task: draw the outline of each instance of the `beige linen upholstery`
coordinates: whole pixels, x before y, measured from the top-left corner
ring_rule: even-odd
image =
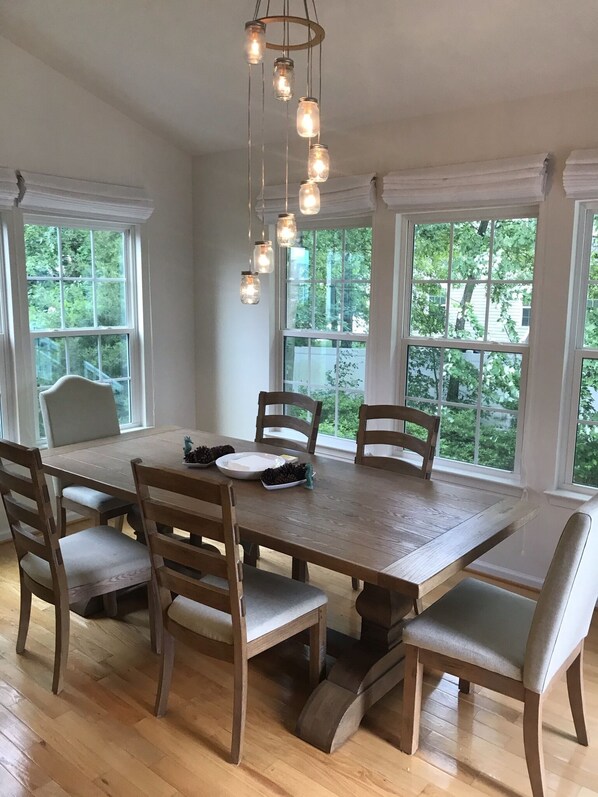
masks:
[[[326,645],[326,595],[316,588],[242,564],[239,557],[239,530],[232,482],[201,471],[183,472],[179,470],[144,466],[140,459],[132,462],[139,505],[160,595],[163,623],[163,645],[155,714],[160,717],[166,712],[174,662],[175,639],[202,653],[233,665],[233,716],[230,758],[237,765],[242,757],[247,699],[248,659],[303,631],[309,631],[309,667],[311,684],[315,687],[324,674]],[[171,525],[190,534],[190,544],[160,533],[161,524]],[[204,543],[206,539],[217,542],[219,547]]]
[[[246,607],[246,633],[248,642],[269,633],[278,627],[289,623],[306,613],[326,604],[327,600],[326,595],[320,590],[312,586],[303,584],[280,575],[260,570],[250,566],[243,566],[243,584]],[[231,615],[182,596],[177,596],[167,611],[170,619],[196,633],[227,644],[233,644],[233,629]],[[224,587],[225,581],[209,576],[204,579],[208,583]]]
[[[157,591],[153,589],[151,565],[147,548],[110,526],[88,529],[68,537],[60,538],[53,517],[39,450],[0,439],[0,489],[17,556],[20,582],[20,611],[16,650],[19,655],[25,651],[33,595],[54,606],[56,629],[52,692],[61,692],[66,673],[70,630],[70,607],[101,595],[109,612],[116,614],[115,590],[147,584],[149,594],[150,626],[153,647],[157,652]]]
[[[61,378],[50,388],[40,393],[39,400],[49,447],[57,447],[121,434],[111,385],[92,381],[76,375],[69,375]],[[66,510],[70,509],[85,516],[90,516],[93,525],[105,525],[109,519],[116,517],[120,518],[119,528],[122,526],[122,517],[130,508],[130,503],[84,486],[63,484],[60,480],[54,480],[56,485],[58,530],[62,537],[66,531]]]
[[[588,745],[583,703],[583,648],[598,595],[598,494],[584,504],[567,522],[559,541],[537,603],[501,588],[470,579],[466,579],[408,624],[403,633],[406,656],[401,749],[408,753],[416,752],[418,744],[422,670],[424,665],[450,672],[461,677],[460,685],[467,691],[471,681],[524,701],[524,739],[527,764],[534,797],[542,797],[544,793],[544,767],[541,740],[541,712],[543,696],[557,676],[566,671],[569,696],[577,737],[580,744]]]

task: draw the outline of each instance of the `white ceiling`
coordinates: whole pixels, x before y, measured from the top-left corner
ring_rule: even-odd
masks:
[[[319,18],[324,28],[322,114],[324,131],[351,127],[542,94],[598,85],[598,0],[350,0],[317,0]],[[0,0],[0,33],[117,108],[192,153],[204,153],[243,147],[246,142],[247,67],[242,50],[244,22],[252,17],[256,0]],[[266,102],[280,118],[283,103]],[[268,118],[268,129],[277,129],[273,117]],[[270,0],[273,14],[280,2]]]

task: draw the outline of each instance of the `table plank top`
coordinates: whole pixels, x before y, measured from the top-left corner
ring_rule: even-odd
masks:
[[[520,528],[538,512],[528,501],[487,490],[460,486],[436,480],[427,481],[320,456],[299,455],[300,461],[312,461],[316,475],[313,491],[302,487],[266,492],[260,481],[234,480],[238,519],[243,538],[343,573],[418,598]],[[238,451],[268,451],[280,454],[279,448],[200,431],[170,427],[166,429],[147,429],[41,452],[45,472],[134,502],[136,494],[129,460],[140,457],[145,463],[187,472],[200,479],[227,480],[216,468],[187,469],[182,461],[183,437],[188,434],[196,446],[230,444]]]

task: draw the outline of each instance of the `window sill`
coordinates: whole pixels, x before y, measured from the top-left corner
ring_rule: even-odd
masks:
[[[558,488],[558,489],[544,491],[544,495],[547,496],[549,504],[570,509],[577,509],[586,501],[595,494],[595,491],[588,492],[571,489]]]

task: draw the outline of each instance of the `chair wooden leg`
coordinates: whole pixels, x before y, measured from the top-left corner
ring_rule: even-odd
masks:
[[[526,689],[524,699],[523,730],[525,755],[532,791],[533,797],[544,797],[544,760],[542,744],[542,696],[536,693]]]
[[[307,562],[293,557],[292,562],[292,579],[306,583],[309,581],[309,575]]]
[[[118,609],[117,602],[116,592],[110,592],[112,593],[107,593],[102,596],[103,603],[105,615],[108,617],[116,617]]]
[[[25,584],[21,575],[20,584],[20,606],[19,623],[16,647],[17,654],[24,653],[30,619],[30,614],[32,598],[32,594]]]
[[[57,530],[59,537],[63,538],[66,534],[67,525],[66,524],[66,510],[63,505],[61,496],[56,496],[56,518]]]
[[[163,634],[162,645],[161,663],[159,681],[154,713],[158,717],[163,716],[166,712],[173,670],[175,649],[174,645],[175,641],[173,637],[168,631],[164,630]]]
[[[419,658],[419,649],[405,644],[405,669],[403,691],[403,705],[400,744],[400,749],[405,753],[412,755],[417,751],[419,744],[419,731],[422,696],[423,666]]]
[[[570,666],[567,671],[567,682],[568,694],[577,737],[579,744],[587,746],[589,743],[584,711],[583,667],[583,644],[575,661]]]
[[[352,577],[352,588],[355,592],[356,591],[360,590],[361,587],[360,580],[354,577]]]
[[[255,567],[257,566],[257,561],[259,557],[259,547],[257,544],[244,541],[240,541],[244,552],[244,564]]]
[[[326,653],[326,634],[327,630],[326,619],[326,607],[324,606],[318,610],[318,623],[314,625],[310,628],[310,660],[309,664],[310,670],[310,685],[314,688],[318,685],[325,675]]]
[[[235,765],[240,763],[242,757],[245,728],[247,699],[247,659],[240,655],[236,655],[234,663],[234,685],[233,718],[231,750],[231,762]]]
[[[67,668],[70,628],[70,609],[68,604],[64,601],[58,600],[55,606],[56,631],[55,636],[55,650],[54,667],[52,689],[52,693],[59,694],[63,687],[64,678]]]
[[[459,677],[459,692],[463,694],[469,694],[471,690],[471,683],[467,680]]]

